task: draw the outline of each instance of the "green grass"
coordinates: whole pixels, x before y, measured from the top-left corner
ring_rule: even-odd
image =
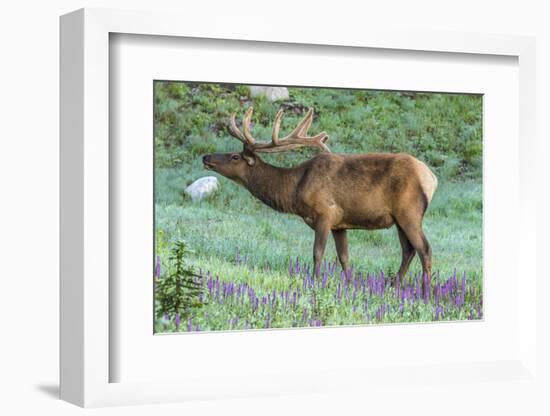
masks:
[[[299,217],[278,213],[260,203],[245,190],[224,178],[220,178],[220,189],[211,199],[194,203],[181,192],[185,183],[173,169],[158,169],[157,174],[157,251],[160,256],[163,270],[171,267],[167,260],[171,241],[184,239],[195,252],[187,260],[195,269],[210,273],[226,283],[245,284],[255,289],[259,296],[264,296],[274,291],[281,292],[294,290],[301,285],[301,279],[288,274],[289,261],[299,258],[301,263],[310,263],[314,233]],[[447,278],[456,270],[461,274],[466,271],[468,285],[481,293],[482,281],[482,193],[480,181],[469,180],[457,182],[442,181],[425,216],[424,227],[433,249],[433,270],[443,278]],[[215,330],[263,328],[268,318],[270,327],[308,326],[320,319],[321,325],[365,324],[365,314],[354,312],[351,303],[334,303],[335,282],[325,292],[317,295],[320,310],[313,320],[313,311],[309,312],[305,321],[299,324],[303,309],[307,309],[309,301],[304,298],[299,305],[291,309],[251,312],[248,304],[208,302],[193,314],[192,322],[203,330]],[[387,230],[353,230],[348,232],[351,261],[356,271],[364,273],[377,273],[381,271],[392,277],[399,268],[401,252],[395,227]],[[405,307],[403,315],[396,313],[399,303],[393,295],[369,298],[370,316],[374,316],[381,304],[393,305],[393,311],[375,322],[421,322],[434,320],[434,305],[420,302]],[[176,328],[173,317],[167,321],[157,321],[157,332],[185,331],[185,327]],[[468,310],[449,310],[446,319],[453,320],[468,319],[469,310],[474,310],[474,302]],[[324,258],[333,261],[336,257],[334,244],[330,239]],[[420,273],[421,267],[417,255],[411,266],[412,274]],[[248,257],[246,262],[236,262],[237,252],[240,257]]]

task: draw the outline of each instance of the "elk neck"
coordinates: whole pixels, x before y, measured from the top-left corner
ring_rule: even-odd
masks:
[[[303,170],[300,166],[296,167],[288,168],[277,167],[264,162],[261,159],[257,158],[256,166],[252,169],[243,184],[249,191],[253,195],[267,205],[278,211],[286,213],[296,213],[295,208],[295,196],[297,186],[303,174]]]

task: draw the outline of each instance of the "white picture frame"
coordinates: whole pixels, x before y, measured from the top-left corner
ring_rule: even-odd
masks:
[[[382,385],[411,372],[425,385],[453,377],[492,393],[482,381],[497,381],[501,378],[524,388],[526,382],[539,384],[536,357],[536,289],[538,276],[535,264],[536,199],[534,178],[535,142],[535,44],[533,38],[504,35],[449,33],[366,31],[360,35],[344,32],[329,35],[321,28],[290,28],[282,32],[268,23],[249,30],[246,35],[235,33],[233,22],[220,20],[210,27],[188,18],[182,26],[183,16],[173,14],[95,9],[83,9],[61,17],[61,324],[60,357],[61,398],[81,406],[98,406],[176,401],[222,397],[245,397],[257,395],[335,391],[366,387],[373,390],[381,380]],[[192,378],[176,381],[110,382],[110,366],[116,358],[109,347],[110,303],[109,290],[110,260],[109,255],[110,195],[109,122],[109,37],[112,33],[248,41],[277,42],[282,44],[331,45],[337,47],[371,48],[465,54],[503,55],[518,58],[519,71],[519,157],[520,170],[519,211],[521,216],[517,246],[518,266],[522,271],[522,285],[517,286],[517,309],[515,316],[519,324],[515,352],[505,359],[458,364],[452,360],[434,365],[420,362],[413,369],[370,368],[368,374],[362,368],[327,371],[321,379],[317,373],[295,371],[264,375],[263,379],[235,382],[222,373],[217,381]]]

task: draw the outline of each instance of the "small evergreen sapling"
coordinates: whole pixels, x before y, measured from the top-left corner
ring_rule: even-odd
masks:
[[[158,302],[157,317],[160,319],[166,314],[179,317],[178,321],[187,320],[193,313],[193,309],[198,308],[202,306],[202,291],[203,287],[200,275],[196,274],[192,267],[186,264],[185,259],[186,254],[190,253],[186,243],[180,240],[174,243],[169,259],[172,264],[169,273],[162,278],[156,281],[156,298]]]

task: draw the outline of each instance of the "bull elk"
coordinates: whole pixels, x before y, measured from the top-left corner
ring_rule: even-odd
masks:
[[[254,196],[275,210],[300,216],[315,232],[313,255],[315,271],[317,276],[330,232],[333,236],[340,264],[344,270],[348,270],[349,263],[346,229],[383,229],[396,225],[402,252],[402,259],[398,274],[402,282],[416,251],[420,257],[425,281],[429,287],[431,277],[432,255],[430,245],[423,231],[422,222],[426,210],[437,187],[437,178],[425,164],[409,154],[373,153],[351,155],[333,154],[327,146],[328,135],[324,132],[311,136],[307,135],[313,119],[313,109],[309,110],[304,118],[287,137],[280,138],[279,133],[283,111],[279,110],[274,121],[271,141],[259,142],[251,135],[250,126],[253,108],[249,107],[244,116],[241,131],[236,125],[234,113],[231,117],[229,126],[230,134],[243,143],[243,150],[238,152],[204,155],[203,161],[204,166],[243,186]],[[265,162],[259,157],[260,153],[284,152],[303,147],[315,147],[323,150],[320,154],[297,166],[289,168],[276,167]]]

